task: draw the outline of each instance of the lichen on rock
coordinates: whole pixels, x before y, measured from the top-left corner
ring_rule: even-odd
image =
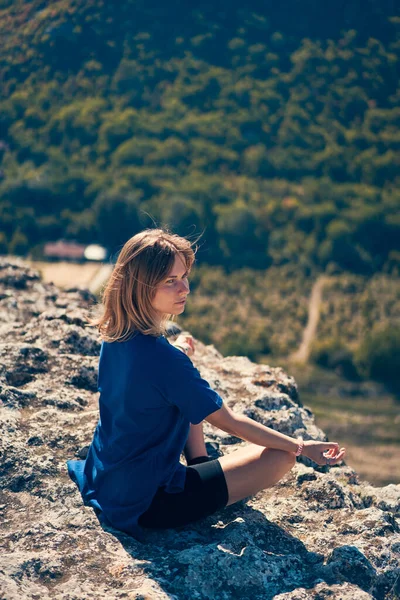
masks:
[[[276,486],[180,530],[148,531],[142,543],[111,528],[102,527],[91,509],[84,507],[76,486],[68,478],[65,464],[67,459],[84,456],[98,418],[96,385],[99,341],[96,331],[86,326],[89,312],[95,300],[88,291],[74,288],[64,291],[41,281],[39,275],[22,262],[0,259],[0,473],[2,484],[0,494],[1,534],[0,597],[9,600],[54,598],[68,600],[129,598],[243,600],[321,600],[325,599],[362,600],[369,598],[394,600],[400,593],[400,485],[376,488],[362,481],[348,465],[315,469],[309,461],[298,462],[290,474]],[[307,438],[326,439],[309,410],[301,404],[295,381],[280,369],[254,364],[245,357],[223,357],[216,349],[198,342],[194,363],[233,410],[291,435],[303,434]],[[228,454],[246,442],[206,425],[207,443]]]

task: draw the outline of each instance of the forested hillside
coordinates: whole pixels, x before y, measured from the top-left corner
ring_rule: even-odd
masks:
[[[24,254],[46,241],[64,237],[84,242],[100,241],[113,251],[134,232],[156,220],[183,234],[204,232],[199,260],[231,269],[242,267],[260,268],[294,262],[307,269],[323,269],[333,264],[359,274],[396,270],[400,262],[399,168],[400,126],[400,19],[393,0],[319,2],[315,0],[276,2],[251,0],[246,3],[123,0],[113,3],[101,0],[13,1],[0,1],[0,35],[2,42],[0,61],[0,155],[2,160],[0,190],[0,251]]]

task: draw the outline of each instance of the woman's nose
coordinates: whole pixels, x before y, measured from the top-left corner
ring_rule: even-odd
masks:
[[[182,280],[181,283],[181,292],[184,291],[188,294],[190,293],[189,283],[188,280]]]

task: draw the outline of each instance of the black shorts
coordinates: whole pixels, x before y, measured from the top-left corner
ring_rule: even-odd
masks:
[[[220,463],[218,459],[203,463],[186,467],[186,479],[184,489],[177,493],[167,493],[164,487],[159,488],[148,510],[139,517],[139,525],[148,528],[172,528],[182,526],[208,516],[227,505],[228,499],[228,491],[224,474]]]

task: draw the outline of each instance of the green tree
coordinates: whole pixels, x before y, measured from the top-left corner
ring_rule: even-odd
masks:
[[[156,203],[152,201],[151,206],[157,206],[158,210],[152,213],[156,220],[165,224],[171,229],[180,235],[199,234],[202,228],[202,222],[201,207],[190,197],[177,194],[167,195],[165,194],[155,199]]]
[[[110,191],[100,194],[94,203],[92,208],[97,228],[99,242],[107,247],[112,253],[116,252],[129,238],[142,229],[140,218],[140,193],[133,193],[122,195],[117,192]]]
[[[232,205],[222,206],[218,206],[216,210],[217,215],[216,228],[220,238],[220,243],[221,249],[232,268],[236,268],[247,265],[254,267],[266,267],[268,263],[267,256],[268,240],[266,235],[260,240],[258,223],[255,211],[245,204],[240,201]]]

